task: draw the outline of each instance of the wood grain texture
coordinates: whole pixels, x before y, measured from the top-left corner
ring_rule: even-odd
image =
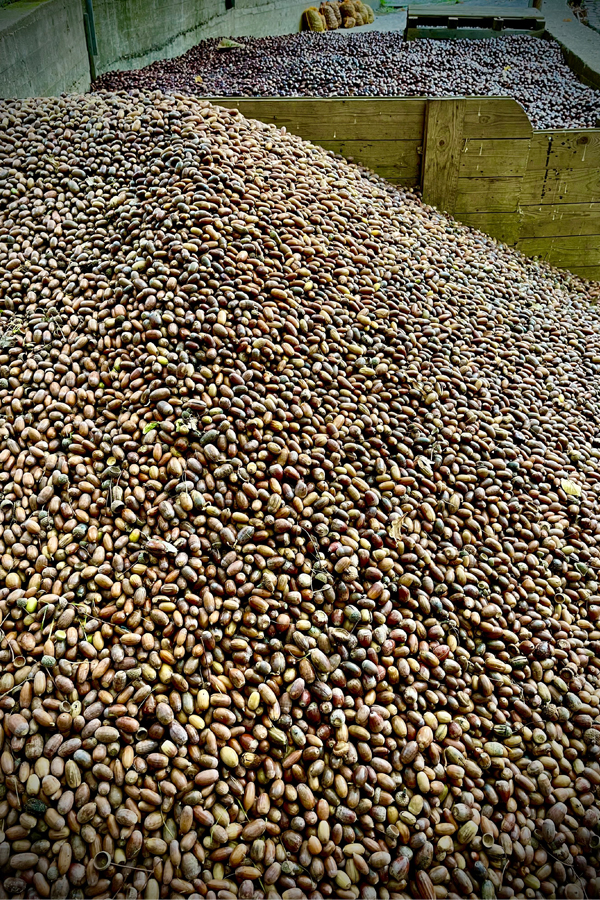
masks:
[[[457,215],[461,223],[486,233],[504,243],[514,246],[520,237],[520,215],[514,211],[505,213],[499,212],[463,212]]]
[[[335,98],[331,99],[309,98],[261,98],[253,99],[231,98],[221,99],[215,98],[210,102],[229,108],[237,108],[244,116],[284,127],[289,132],[320,144],[322,140],[363,141],[422,140],[426,102],[424,98],[382,99],[360,98]]]
[[[511,98],[505,97],[468,97],[462,134],[466,138],[490,139],[495,138],[531,138],[532,132],[532,126],[523,108]]]
[[[600,234],[600,201],[589,203],[564,203],[534,206],[522,206],[520,212],[520,238],[538,238],[588,235]]]
[[[528,169],[532,171],[547,168],[563,169],[568,168],[590,168],[600,166],[600,129],[563,130],[536,132],[532,140]]]
[[[600,234],[581,236],[555,237],[524,239],[520,239],[516,247],[528,256],[538,256],[554,265],[571,269],[573,267],[591,267],[600,266]]]
[[[321,140],[320,144],[324,149],[329,150],[370,169],[393,183],[413,187],[420,184],[420,176],[421,156],[418,151],[422,141],[335,141]]]
[[[454,212],[459,169],[466,101],[462,99],[437,99],[428,101],[425,123],[423,174],[422,185],[424,202],[450,213]]]
[[[600,201],[600,166],[592,166],[588,168],[577,168],[557,169],[551,168],[536,170],[528,170],[522,180],[521,199],[521,205],[544,205],[564,203],[568,204]]]
[[[569,270],[573,273],[581,278],[593,281],[600,281],[600,265],[595,266],[570,266]]]
[[[529,153],[529,138],[514,138],[483,140],[465,138],[460,156],[459,176],[464,177],[506,177],[523,176],[527,170]]]
[[[552,144],[552,139],[555,132],[545,131],[540,132],[533,132],[530,143],[528,163],[527,171],[536,171],[546,169]]]
[[[377,170],[377,174],[382,178],[392,184],[408,188],[416,188],[420,187],[421,176],[419,170],[412,174],[407,170],[399,169],[394,166],[387,167],[383,166]]]
[[[458,177],[455,212],[458,218],[463,213],[504,212],[517,212],[522,181],[520,176],[502,178]]]

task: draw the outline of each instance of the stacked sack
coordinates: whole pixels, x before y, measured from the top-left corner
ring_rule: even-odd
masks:
[[[336,29],[340,27],[349,28],[373,22],[374,18],[374,13],[371,7],[359,0],[344,0],[340,3],[330,0],[330,2],[323,2],[319,9],[311,7],[304,12],[305,25],[309,30],[319,32]]]
[[[304,21],[307,29],[314,32],[324,32],[327,28],[324,18],[316,7],[311,7],[304,11]]]
[[[374,14],[372,8],[360,0],[344,0],[340,6],[340,10],[342,17],[342,23],[344,28],[349,28],[370,23],[374,21]]]
[[[320,12],[326,24],[327,30],[334,30],[340,27],[342,23],[342,17],[339,8],[340,4],[336,2],[323,2],[320,7]]]

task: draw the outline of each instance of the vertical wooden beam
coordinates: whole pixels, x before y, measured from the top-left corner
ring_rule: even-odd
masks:
[[[465,100],[461,98],[428,99],[426,112],[422,176],[423,201],[449,213],[454,212],[462,146],[463,127],[465,111]]]

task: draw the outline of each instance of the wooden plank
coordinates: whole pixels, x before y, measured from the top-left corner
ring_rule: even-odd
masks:
[[[464,212],[456,213],[456,217],[462,223],[490,235],[498,240],[508,244],[514,246],[519,238],[520,224],[520,217],[518,212],[487,212],[475,213]]]
[[[383,166],[392,165],[413,170],[419,168],[421,156],[418,152],[422,141],[354,141],[324,140],[319,143],[323,148],[342,155],[347,159],[351,157],[355,160],[369,159],[374,163],[376,162]],[[374,167],[370,162],[370,167]]]
[[[378,168],[376,172],[380,177],[392,184],[409,188],[420,187],[421,181],[421,177],[420,170],[415,171],[414,173],[409,170],[401,169],[391,166]]]
[[[408,5],[408,16],[427,17],[437,17],[452,16],[460,19],[469,18],[492,18],[496,17],[512,19],[536,19],[543,22],[545,18],[542,12],[534,8],[516,8],[504,6],[461,6],[452,5],[451,10],[437,4],[425,4],[421,5]]]
[[[517,176],[504,178],[495,177],[489,178],[480,178],[458,177],[455,213],[459,219],[462,213],[516,212],[518,207],[522,178]]]
[[[302,136],[309,130],[314,140],[332,138],[343,140],[375,140],[416,139],[422,136],[427,98],[222,98],[207,98],[216,105],[239,109],[245,116],[276,124]],[[447,103],[461,99],[465,102],[463,137],[482,139],[532,137],[532,127],[523,108],[513,98],[503,97],[435,98],[437,102]]]
[[[424,142],[424,156],[422,178],[423,198],[425,202],[448,212],[453,212],[455,204],[465,108],[465,101],[461,99],[430,99],[427,106]]]
[[[420,24],[416,27],[407,27],[405,35],[407,41],[426,39],[435,39],[450,40],[463,39],[486,40],[513,35],[524,35],[541,38],[545,32],[544,22],[533,28],[513,27],[506,27],[501,30],[493,30],[491,26],[487,28],[469,28],[466,22],[461,22],[458,28],[431,26],[425,23]]]
[[[528,168],[532,170],[543,168],[588,168],[600,166],[600,129],[579,129],[566,131],[545,131],[535,133]]]
[[[529,256],[537,256],[559,267],[571,268],[573,266],[600,266],[600,234],[595,235],[522,239],[518,241],[517,248]]]
[[[417,152],[421,145],[421,140],[417,141],[323,141],[318,142],[325,149],[341,155],[348,160],[365,166],[393,183],[409,186],[415,186],[420,183],[420,173],[421,155]]]
[[[533,206],[525,206],[521,208],[521,238],[532,238],[571,236],[594,234],[600,234],[600,202],[591,203],[555,204]]]
[[[384,98],[380,99],[362,98],[211,98],[212,103],[229,108],[236,108],[247,117],[274,124],[317,144],[324,140],[354,140],[363,141],[422,140],[426,102],[425,98]]]
[[[522,181],[521,200],[522,205],[543,205],[563,203],[580,203],[600,201],[600,167],[590,167],[590,168],[531,170],[527,172]]]
[[[569,268],[571,272],[581,278],[592,281],[600,281],[600,265],[596,266],[573,266]]]
[[[547,168],[548,159],[551,148],[553,132],[549,131],[534,131],[531,138],[527,171],[534,171]]]
[[[527,169],[529,150],[529,140],[525,138],[492,140],[467,139],[464,143],[460,159],[459,175],[465,177],[480,177],[523,176]]]
[[[513,98],[503,97],[467,97],[466,102],[463,132],[465,138],[491,139],[496,138],[531,138],[532,132],[532,126],[523,108]]]

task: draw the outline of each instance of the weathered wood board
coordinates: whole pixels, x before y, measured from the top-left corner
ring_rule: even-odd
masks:
[[[457,219],[523,251],[590,278],[600,279],[600,129],[533,131],[524,109],[509,97],[456,97],[452,98],[216,98],[211,102],[241,111],[246,116],[276,125],[375,171],[388,181],[409,187],[422,187],[424,201],[454,215]]]
[[[563,203],[533,206],[521,207],[520,237],[529,239],[589,235],[600,235],[600,201],[582,203]]]
[[[423,196],[426,202],[445,210],[451,210],[455,208],[465,112],[465,100],[452,98],[430,100],[427,106],[424,146],[424,159],[422,175]]]
[[[524,110],[517,102],[507,97],[467,97],[466,102],[463,137],[467,138],[494,139],[509,138],[525,138],[530,139],[532,134],[532,127]]]
[[[552,237],[521,239],[517,242],[517,248],[527,255],[540,257],[549,261],[558,266],[569,268],[584,265],[588,267],[600,267],[600,244],[599,235],[587,235],[583,236]]]
[[[503,34],[525,33],[541,37],[545,29],[545,19],[543,14],[534,8],[516,9],[508,7],[484,7],[458,6],[445,7],[438,5],[413,5],[408,8],[406,38],[410,40],[421,38],[487,38]]]
[[[528,165],[528,169],[532,171],[549,168],[584,168],[588,169],[600,165],[600,129],[584,129],[579,130],[549,131],[535,132],[532,139]]]
[[[409,98],[401,100],[382,98],[264,98],[258,99],[216,98],[211,101],[220,106],[239,109],[244,116],[275,124],[316,143],[326,140],[357,141],[422,140],[424,119],[427,101],[422,98]]]
[[[520,236],[520,218],[517,212],[465,212],[456,217],[463,223],[493,236],[499,240],[512,246],[515,245]]]
[[[367,167],[374,170],[388,181],[410,187],[415,187],[420,184],[420,170],[421,158],[419,152],[422,140],[372,141],[354,141],[324,140],[319,143],[323,148],[338,154],[351,161],[358,162]]]
[[[600,199],[600,166],[592,166],[588,168],[548,168],[544,170],[528,171],[522,180],[521,202],[523,206],[533,205],[566,203],[564,204],[583,203],[595,197]]]
[[[459,220],[462,213],[510,212],[516,213],[522,178],[515,176],[513,177],[492,177],[488,178],[470,177],[459,177],[456,195],[456,202],[452,211]]]
[[[523,177],[527,170],[529,142],[527,138],[510,138],[490,140],[471,139],[465,138],[459,162],[461,177],[495,178],[504,177]]]

